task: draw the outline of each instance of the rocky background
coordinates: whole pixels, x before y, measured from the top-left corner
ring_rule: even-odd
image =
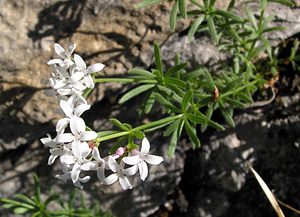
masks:
[[[47,166],[48,151],[39,141],[47,132],[55,132],[55,123],[60,116],[56,111],[58,107],[55,99],[46,97],[43,92],[48,86],[49,69],[46,63],[54,54],[52,45],[56,42],[66,45],[71,42],[78,44],[76,50],[89,64],[99,62],[106,64],[103,76],[122,76],[132,67],[149,67],[153,61],[152,45],[155,40],[161,45],[163,56],[167,63],[171,65],[176,53],[180,53],[182,58],[189,61],[192,66],[199,64],[208,64],[227,57],[218,52],[206,35],[197,35],[194,41],[189,43],[186,36],[187,21],[178,23],[177,33],[170,32],[168,25],[168,16],[171,8],[169,3],[158,6],[138,10],[133,7],[139,0],[87,0],[65,1],[43,0],[0,0],[0,175],[0,197],[12,196],[16,193],[32,193],[32,171],[38,174],[45,189],[51,185],[62,194],[66,194],[73,189],[73,185],[63,183],[53,177],[57,172],[57,166]],[[88,198],[100,200],[103,209],[111,209],[115,215],[124,217],[169,216],[179,217],[276,216],[253,176],[245,168],[247,163],[251,163],[264,179],[279,199],[297,208],[300,207],[299,191],[300,187],[300,95],[296,89],[300,78],[293,74],[282,75],[276,99],[270,104],[263,107],[250,108],[244,111],[237,111],[236,120],[237,127],[221,133],[210,131],[201,137],[203,145],[199,150],[191,150],[187,140],[183,137],[173,159],[166,159],[165,163],[149,170],[151,175],[142,183],[136,178],[133,182],[135,189],[123,192],[118,185],[107,187],[100,186],[95,177],[84,187],[84,193]],[[85,115],[85,120],[96,130],[111,129],[108,117],[116,117],[123,121],[138,125],[142,121],[136,115],[139,100],[134,100],[121,107],[117,103],[117,99],[130,87],[117,84],[100,84],[89,99],[93,106]],[[266,12],[275,14],[275,25],[282,25],[287,27],[285,31],[270,36],[275,47],[300,35],[300,9],[270,4]],[[166,156],[167,141],[159,131],[152,135],[153,152]],[[217,1],[219,7],[225,7],[228,1]],[[297,216],[288,210],[284,209],[287,216]],[[256,2],[248,4],[255,12]],[[238,1],[241,8],[245,5]]]

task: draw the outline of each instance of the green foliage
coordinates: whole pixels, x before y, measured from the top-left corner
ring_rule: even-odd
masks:
[[[82,194],[78,194],[78,192],[76,189],[71,192],[67,201],[63,200],[57,193],[49,191],[45,199],[41,197],[41,193],[40,182],[36,174],[33,174],[34,182],[34,192],[33,196],[29,196],[22,194],[16,194],[14,199],[4,198],[0,198],[0,203],[2,203],[2,208],[11,210],[15,214],[30,216],[35,217],[59,217],[63,216],[70,217],[109,217],[114,217],[110,212],[103,212],[99,206],[100,203],[94,202],[90,205],[87,204],[85,199]],[[54,205],[51,207],[57,207],[53,211],[48,204]]]
[[[278,73],[278,63],[281,63],[274,48],[266,37],[266,33],[283,30],[283,27],[276,26],[269,27],[269,23],[273,20],[272,16],[265,16],[265,9],[269,1],[263,0],[259,2],[260,9],[255,13],[246,7],[245,17],[240,17],[234,9],[235,1],[231,0],[226,10],[215,7],[216,0],[174,0],[171,11],[169,21],[171,30],[175,30],[177,19],[191,19],[191,24],[187,37],[191,41],[197,32],[207,32],[220,51],[224,52],[230,57],[226,63],[218,62],[212,67],[201,65],[195,69],[189,68],[189,64],[180,62],[179,56],[176,57],[174,66],[169,66],[163,62],[159,44],[154,43],[154,59],[155,67],[150,69],[142,69],[134,68],[129,70],[129,78],[118,80],[122,82],[132,82],[136,85],[121,97],[119,103],[125,103],[133,98],[142,96],[144,100],[141,104],[139,113],[145,115],[150,113],[159,106],[163,118],[159,120],[134,128],[129,125],[112,120],[113,124],[119,129],[103,138],[97,138],[98,142],[113,138],[121,137],[111,150],[112,154],[118,147],[126,145],[129,150],[137,147],[133,140],[143,137],[143,133],[165,127],[164,136],[170,138],[168,150],[168,156],[173,156],[177,143],[182,136],[187,136],[193,148],[198,148],[201,144],[199,134],[209,127],[219,130],[224,130],[223,123],[230,127],[234,127],[234,110],[245,108],[253,103],[252,97],[257,90],[263,91],[263,84]],[[299,42],[295,41],[291,54],[288,59],[292,64],[298,71],[300,58],[298,52]],[[158,4],[164,2],[159,0],[143,0],[136,6],[140,8]],[[292,6],[292,2],[285,0],[272,0],[278,3]],[[222,116],[223,120],[214,121],[216,116]]]

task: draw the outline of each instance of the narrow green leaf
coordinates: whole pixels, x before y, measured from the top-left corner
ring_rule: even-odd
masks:
[[[195,148],[200,147],[201,144],[199,139],[198,138],[196,133],[196,129],[190,125],[189,121],[187,120],[185,120],[184,125],[186,131],[188,135],[190,140],[192,143],[192,147]]]
[[[169,69],[166,73],[166,76],[171,76],[177,72],[183,69],[187,66],[187,63],[180,63],[182,64],[177,64],[173,67]]]
[[[164,132],[163,136],[166,137],[170,135],[175,131],[176,131],[178,127],[181,122],[181,119],[177,119],[179,120],[176,120],[168,126],[166,130]]]
[[[187,17],[187,11],[186,4],[186,0],[178,0],[179,4],[179,10],[181,15],[185,20]]]
[[[145,136],[143,132],[141,131],[133,131],[133,135],[139,139],[143,139]]]
[[[154,92],[151,92],[149,96],[145,102],[144,105],[144,112],[147,114],[150,112],[153,106],[155,101],[155,97]]]
[[[154,45],[154,49],[155,63],[157,68],[161,74],[162,76],[163,72],[163,65],[161,57],[161,55],[159,46],[155,41]]]
[[[173,112],[178,113],[180,113],[180,110],[175,106],[168,100],[165,98],[160,94],[159,93],[155,93],[155,96],[158,102],[164,106],[169,109]]]
[[[256,31],[258,28],[257,21],[255,17],[254,16],[253,12],[248,8],[246,8],[246,12],[248,16],[250,19],[250,21],[255,29]]]
[[[243,19],[239,16],[235,14],[234,13],[234,12],[227,11],[223,10],[216,10],[215,13],[224,17],[234,20],[238,22],[243,22]]]
[[[16,194],[15,197],[21,200],[25,203],[35,206],[35,202],[27,196],[22,194]]]
[[[224,88],[221,89],[221,93],[225,93],[234,89],[235,87],[240,86],[243,79],[242,77],[239,77],[235,79],[228,83],[227,84]]]
[[[272,60],[273,60],[272,52],[272,48],[269,40],[266,39],[266,38],[262,36],[260,37],[267,51],[268,55],[271,61]]]
[[[39,204],[41,200],[40,195],[40,184],[38,176],[34,173],[33,176],[34,181],[35,193],[34,195],[36,196],[34,197],[37,203]]]
[[[188,37],[189,41],[191,41],[199,26],[203,21],[205,17],[205,15],[200,15],[192,24],[188,32]]]
[[[175,85],[176,87],[185,88],[185,82],[179,79],[178,79],[171,77],[167,77],[166,76],[165,81],[166,86],[170,86],[168,87]]]
[[[129,70],[128,73],[131,74],[139,75],[143,77],[145,77],[149,79],[157,78],[156,77],[156,76],[150,72],[145,70],[136,68],[133,68]]]
[[[209,72],[207,71],[209,70],[204,69],[206,70],[203,70],[205,78],[208,83],[210,91],[214,91],[216,85],[215,84]]]
[[[213,18],[210,15],[207,19],[208,23],[209,32],[213,40],[217,45],[219,40],[216,29]]]
[[[122,123],[118,120],[114,118],[111,118],[110,120],[114,126],[120,129],[121,130],[126,131],[130,130],[130,129],[123,125],[125,124]]]
[[[60,196],[58,194],[54,193],[55,194],[52,194],[47,198],[45,202],[45,206],[46,206],[53,201],[54,201],[58,200]]]
[[[191,101],[193,97],[193,92],[192,90],[188,90],[183,98],[183,100],[181,106],[182,111],[185,112],[187,110],[188,106]]]
[[[208,119],[210,120],[212,116],[213,112],[213,106],[214,108],[213,104],[209,104],[207,110],[205,114],[207,118]],[[201,132],[204,132],[205,131],[207,127],[207,123],[205,123],[201,125]]]
[[[231,0],[227,8],[227,12],[228,11],[234,8],[235,2],[235,0]]]
[[[237,100],[229,98],[224,98],[223,100],[229,104],[230,106],[234,108],[234,107],[243,109],[244,108],[247,106],[243,103]]]
[[[277,31],[282,31],[286,30],[286,27],[282,26],[277,26],[273,27],[269,27],[264,29],[263,32],[263,33]]]
[[[233,120],[231,112],[229,110],[222,108],[220,108],[221,113],[224,118],[226,122],[230,127],[234,128],[235,126],[234,120]]]
[[[131,90],[124,95],[123,95],[119,101],[120,104],[122,104],[132,98],[152,88],[156,85],[154,84],[144,84],[146,85],[142,85],[135,88]]]
[[[169,19],[169,23],[171,31],[174,31],[176,27],[177,16],[178,10],[178,0],[176,0],[174,4],[173,5],[170,15]]]
[[[163,0],[145,0],[135,5],[136,8],[141,8],[154,5],[157,4],[158,4]]]
[[[180,119],[180,123],[179,123],[177,128],[173,132],[168,146],[167,153],[168,157],[171,158],[174,154],[176,149],[177,143],[181,135],[184,124],[184,120],[182,119]]]
[[[22,207],[18,207],[14,209],[14,213],[17,214],[24,214],[29,211],[27,208]]]

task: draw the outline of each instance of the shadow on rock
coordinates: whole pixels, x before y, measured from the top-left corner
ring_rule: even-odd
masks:
[[[28,36],[34,41],[40,40],[45,37],[53,36],[55,41],[59,41],[61,39],[67,38],[72,36],[80,25],[82,21],[82,12],[86,4],[86,0],[79,0],[73,1],[61,1],[57,2],[41,11],[38,16],[38,22],[35,26],[34,30],[29,30]]]

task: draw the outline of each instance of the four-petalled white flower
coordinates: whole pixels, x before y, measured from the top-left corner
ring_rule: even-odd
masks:
[[[133,166],[132,170],[135,170],[137,173],[137,170],[139,170],[140,176],[140,178],[144,181],[148,175],[148,167],[146,163],[153,165],[157,165],[161,163],[163,160],[163,158],[159,156],[153,155],[148,154],[150,149],[150,144],[147,138],[145,136],[144,139],[142,141],[141,151],[139,152],[135,150],[132,153],[133,155],[126,157],[125,157],[122,159],[126,164],[131,165]]]

